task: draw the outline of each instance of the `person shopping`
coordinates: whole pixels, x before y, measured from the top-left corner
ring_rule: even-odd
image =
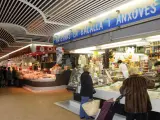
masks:
[[[81,97],[80,114],[80,118],[83,119],[93,119],[93,117],[88,116],[85,112],[82,107],[82,103],[83,104],[89,101],[89,98],[90,100],[93,96],[93,90],[94,92],[93,85],[92,79],[88,71],[89,69],[89,67],[88,66],[84,66],[83,71],[84,69],[84,71],[81,76],[80,78],[81,82],[81,89],[80,93]]]
[[[12,84],[17,86],[18,82],[18,74],[16,69],[15,68],[14,66],[12,69]]]
[[[0,70],[0,87],[3,87],[3,81],[4,77],[3,76],[3,67],[1,65]]]
[[[155,83],[153,82],[155,81],[147,80],[142,76],[138,75],[138,69],[134,68],[131,68],[129,72],[130,74],[129,78],[124,81],[122,87],[120,89],[120,93],[124,95],[125,95],[126,99],[125,100],[125,110],[127,113],[127,115],[126,120],[147,120],[148,116],[147,114],[150,110],[151,112],[152,107],[149,96],[147,90],[148,89],[154,88]]]
[[[8,67],[7,76],[8,86],[11,86],[12,80],[12,74],[11,69],[12,68]]]
[[[160,83],[160,61],[157,61],[154,65],[157,73],[156,76],[156,81],[159,81]]]

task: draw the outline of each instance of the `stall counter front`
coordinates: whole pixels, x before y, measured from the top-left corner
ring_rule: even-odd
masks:
[[[113,98],[115,99],[119,97],[120,95],[119,91],[113,90],[109,88],[111,86],[105,86],[107,87],[103,87],[95,88],[96,92],[94,95],[95,98],[104,99],[102,100],[107,100]],[[152,111],[157,112],[159,112],[160,114],[160,106],[159,108],[160,104],[160,92],[152,91],[148,91],[151,101],[152,105]],[[125,99],[124,97],[121,101],[122,104],[125,104]]]

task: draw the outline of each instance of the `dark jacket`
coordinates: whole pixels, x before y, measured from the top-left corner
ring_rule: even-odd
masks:
[[[5,67],[3,70],[4,81],[5,80],[7,79],[7,71]]]
[[[17,72],[16,70],[12,70],[12,77],[15,81],[18,77]]]
[[[151,110],[152,108],[149,96],[147,90],[149,88],[154,88],[155,83],[154,82],[154,81],[147,80],[143,77],[138,75],[133,75],[131,76],[123,82],[123,84],[120,90],[121,94],[126,94],[125,97],[126,95],[125,104],[125,111],[131,113],[145,113]]]
[[[90,77],[89,72],[83,72],[80,78],[81,82],[81,88],[80,95],[85,97],[89,97],[92,98],[93,96],[93,84],[91,76]]]
[[[3,72],[2,68],[1,70],[0,68],[0,81],[4,79]]]
[[[7,80],[12,80],[12,74],[11,70],[8,70],[7,73]]]

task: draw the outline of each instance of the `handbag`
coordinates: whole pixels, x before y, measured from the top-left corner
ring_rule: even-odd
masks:
[[[100,100],[93,100],[89,102],[83,104],[82,107],[88,116],[93,116],[97,114],[99,110],[100,102]]]

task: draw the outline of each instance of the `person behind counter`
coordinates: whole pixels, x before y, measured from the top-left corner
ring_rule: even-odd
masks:
[[[157,61],[154,65],[157,71],[157,73],[159,76],[160,78],[160,61]]]
[[[122,87],[120,89],[120,93],[124,95],[126,97],[125,102],[125,110],[127,113],[127,115],[126,120],[147,120],[148,118],[147,114],[150,110],[151,112],[152,107],[149,96],[147,90],[148,89],[154,88],[155,83],[153,82],[155,81],[147,80],[143,77],[139,75],[138,74],[138,69],[134,68],[131,68],[129,71],[130,75],[123,83]]]
[[[160,82],[160,65],[160,61],[157,61],[154,65],[157,72],[155,79],[156,82]],[[156,84],[156,88],[159,88],[160,87],[160,83],[157,85]]]
[[[88,70],[89,72],[89,68],[88,66],[84,66],[83,71],[84,69],[84,71],[81,76],[80,78],[81,84],[81,89],[80,93],[81,97],[80,114],[80,118],[82,119],[86,118],[84,119],[92,119],[92,117],[89,117],[85,112],[82,107],[82,103],[83,104],[89,101],[89,99],[93,97],[93,89],[94,91],[93,86],[93,84],[91,76],[90,77]]]
[[[118,62],[120,73],[121,71],[123,75],[126,80],[129,76],[127,65],[122,62],[122,60],[118,60],[117,64]]]

